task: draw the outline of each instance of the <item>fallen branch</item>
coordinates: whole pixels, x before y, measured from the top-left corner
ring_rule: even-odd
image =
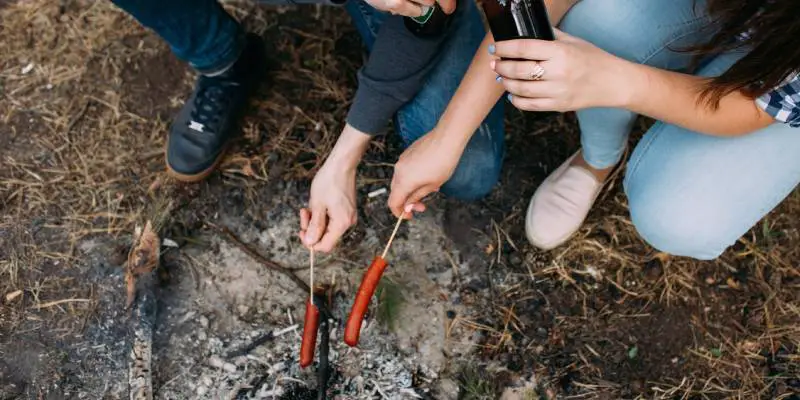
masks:
[[[309,285],[293,273],[288,268],[284,267],[276,262],[266,258],[243,242],[229,229],[223,226],[218,226],[210,223],[206,223],[222,234],[223,237],[230,243],[234,245],[268,269],[275,271],[284,275],[291,279],[294,283],[298,285],[303,292],[309,292]]]
[[[137,237],[127,260],[125,279],[126,283],[126,307],[132,312],[129,328],[132,339],[129,363],[129,399],[134,400],[152,400],[154,396],[152,373],[152,341],[155,328],[157,307],[155,289],[158,277],[156,272],[159,262],[160,239],[149,220],[143,230]]]

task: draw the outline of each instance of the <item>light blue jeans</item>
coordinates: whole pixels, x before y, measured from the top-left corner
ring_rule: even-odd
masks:
[[[649,129],[633,151],[628,163],[624,184],[633,223],[642,237],[653,246],[667,253],[707,260],[716,258],[790,194],[800,182],[800,130],[778,122],[766,128],[740,137],[724,138],[697,133],[672,125],[658,122]],[[686,0],[581,0],[565,17],[560,28],[623,58],[663,69],[685,71],[691,60],[691,54],[674,50],[703,41],[707,36],[697,31],[708,23],[704,1]],[[581,140],[586,161],[595,168],[607,168],[619,162],[636,117],[634,113],[622,109],[597,108],[577,111],[581,132]],[[719,76],[741,57],[742,53],[730,53],[706,61],[695,73],[700,76]]]

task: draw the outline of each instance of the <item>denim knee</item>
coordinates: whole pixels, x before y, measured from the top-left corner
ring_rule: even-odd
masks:
[[[627,60],[648,65],[677,70],[686,68],[694,57],[691,53],[675,50],[688,46],[704,42],[708,34],[699,28],[710,25],[711,21],[703,11],[705,0],[638,1],[634,0],[582,0],[572,7],[559,26],[563,31],[588,41],[608,52]]]
[[[499,180],[500,172],[500,168],[493,165],[485,165],[485,167],[476,166],[472,167],[458,168],[447,182],[441,187],[440,192],[449,197],[464,201],[474,201],[479,200],[487,196],[492,190]]]
[[[694,200],[702,202],[701,198],[674,191],[666,190],[655,181],[644,182],[646,177],[639,176],[626,180],[625,190],[628,198],[631,219],[639,235],[650,245],[658,250],[672,255],[689,257],[700,260],[713,260],[722,254],[730,245],[728,227],[722,223],[716,223],[702,216]]]
[[[440,188],[440,192],[447,196],[464,201],[473,201],[482,199],[490,193],[499,180],[502,166],[502,152],[498,152],[487,146],[474,146],[467,148],[463,154],[455,171],[448,181]]]

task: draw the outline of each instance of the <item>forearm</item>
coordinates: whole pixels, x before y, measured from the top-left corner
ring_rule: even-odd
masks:
[[[446,135],[465,147],[472,134],[480,125],[503,94],[504,88],[495,81],[496,75],[488,66],[492,58],[488,51],[488,47],[494,40],[491,33],[486,35],[461,83],[436,126],[436,130]]]
[[[495,73],[489,66],[493,58],[488,51],[488,46],[494,42],[492,34],[488,33],[481,44],[472,61],[469,68],[446,110],[435,129],[451,138],[456,142],[465,145],[500,98],[504,92],[503,86],[497,83]],[[551,23],[555,26],[559,24],[571,7],[580,0],[545,0]]]
[[[733,136],[746,134],[765,127],[774,122],[773,118],[756,105],[754,100],[738,91],[723,96],[717,109],[713,109],[700,100],[700,90],[706,78],[668,71],[632,63],[624,62],[619,71],[619,75],[625,79],[624,86],[630,89],[623,99],[621,106],[634,112],[699,133],[718,136]]]

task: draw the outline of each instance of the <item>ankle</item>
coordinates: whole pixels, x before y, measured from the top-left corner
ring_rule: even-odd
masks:
[[[615,168],[616,164],[606,168],[602,169],[598,169],[590,165],[585,159],[582,150],[579,155],[573,159],[572,164],[573,165],[583,168],[592,173],[599,182],[604,182],[609,176]]]

